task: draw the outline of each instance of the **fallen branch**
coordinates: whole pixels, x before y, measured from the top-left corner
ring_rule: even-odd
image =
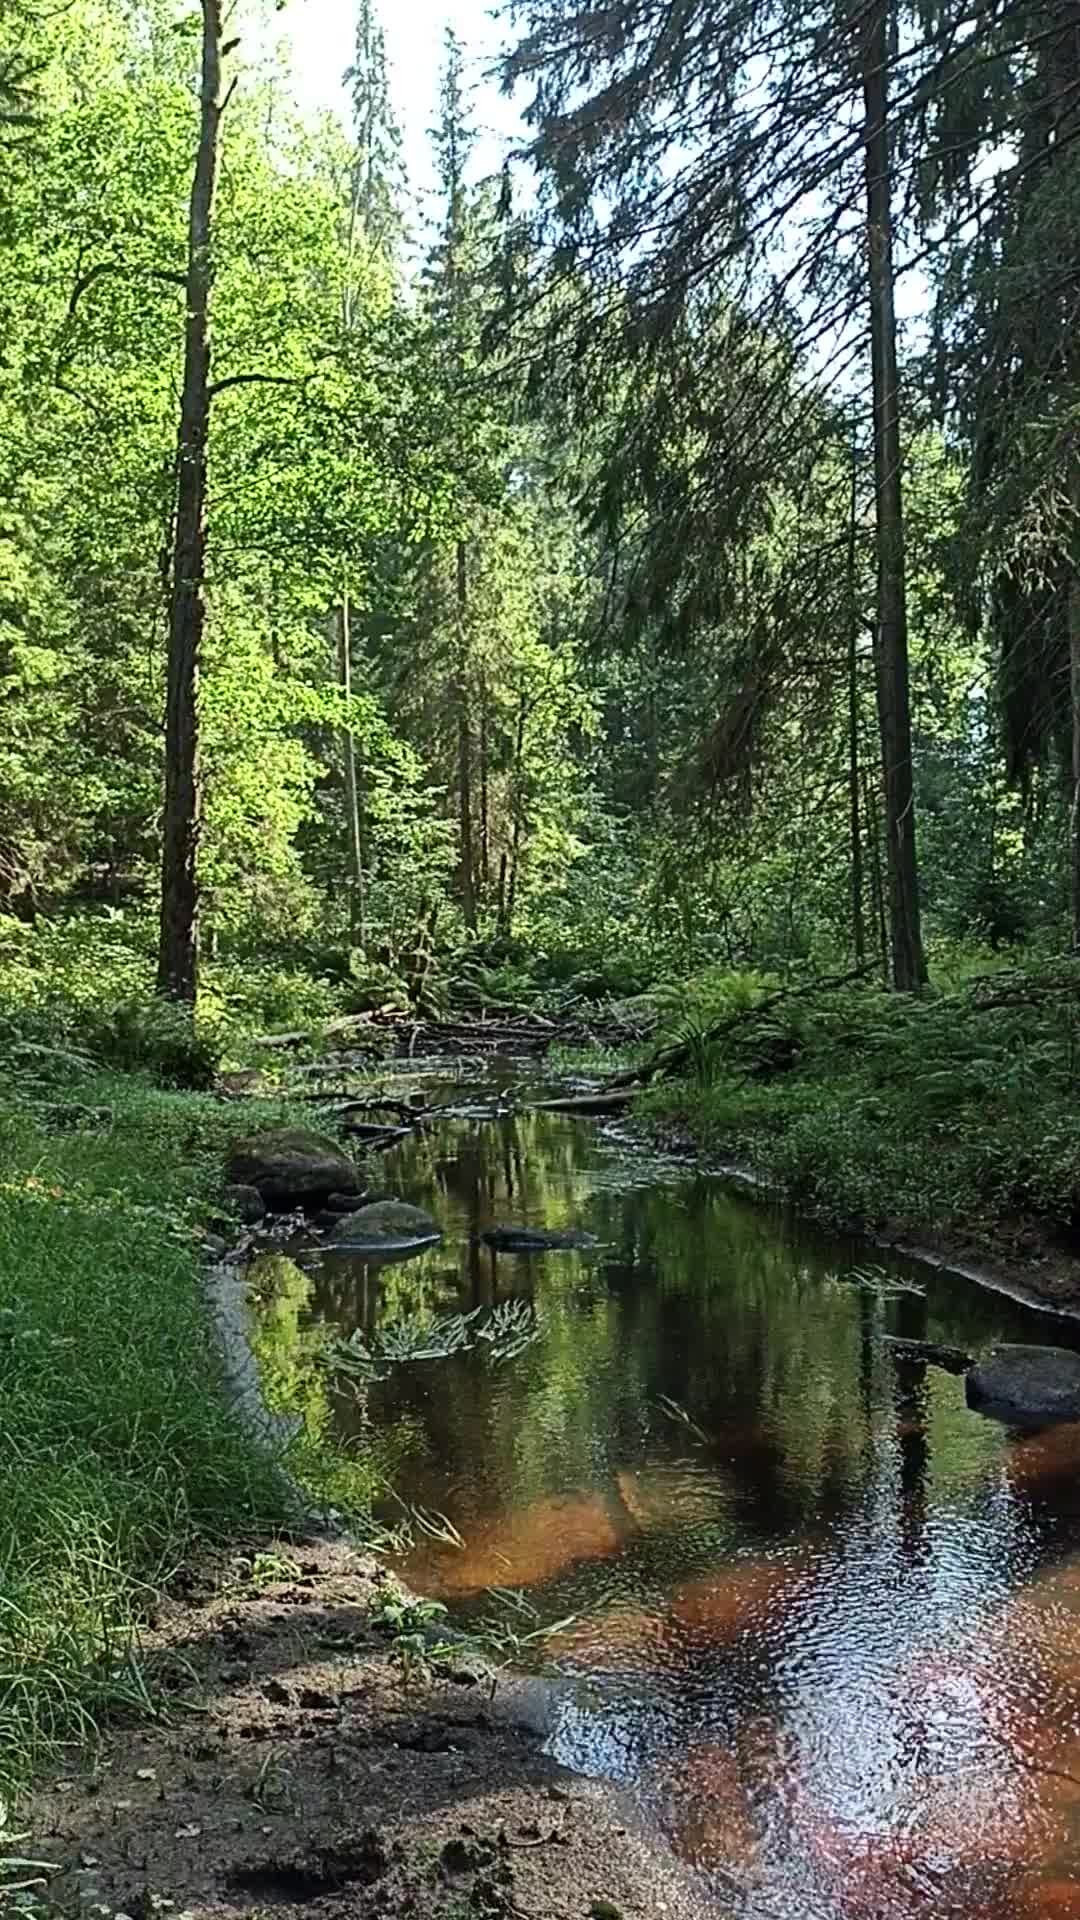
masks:
[[[630,1090],[606,1090],[548,1099],[530,1103],[530,1110],[560,1113],[577,1113],[588,1115],[623,1111],[630,1103],[632,1094]]]

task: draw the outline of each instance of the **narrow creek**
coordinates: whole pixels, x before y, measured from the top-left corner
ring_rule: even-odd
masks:
[[[753,1920],[1080,1919],[1080,1424],[1020,1436],[966,1409],[962,1378],[895,1360],[887,1334],[975,1349],[1005,1339],[1080,1346],[1080,1330],[968,1283],[825,1238],[690,1165],[637,1152],[593,1120],[516,1110],[499,1095],[521,1066],[501,1063],[426,1088],[457,1111],[386,1158],[386,1191],[430,1209],[444,1227],[443,1244],[403,1263],[378,1267],[331,1253],[309,1260],[309,1312],[345,1333],[518,1299],[536,1306],[538,1337],[500,1366],[480,1349],[396,1366],[370,1390],[366,1415],[345,1396],[335,1409],[343,1444],[380,1432],[402,1500],[451,1521],[459,1543],[422,1536],[400,1568],[413,1587],[443,1599],[461,1623],[493,1614],[492,1588],[522,1594],[520,1622],[573,1620],[532,1654],[542,1670],[560,1676],[549,1748],[567,1766],[616,1781],[701,1879],[718,1912]],[[590,1231],[600,1244],[589,1252],[493,1253],[478,1235],[506,1222]]]

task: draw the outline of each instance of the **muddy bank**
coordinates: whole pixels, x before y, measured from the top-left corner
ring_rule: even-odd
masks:
[[[267,1542],[259,1555],[230,1556],[205,1572],[183,1576],[146,1637],[146,1684],[160,1709],[157,1725],[106,1727],[97,1750],[37,1793],[22,1824],[33,1833],[34,1852],[56,1864],[49,1898],[72,1910],[145,1919],[174,1910],[186,1917],[342,1913],[358,1916],[506,1916],[508,1920],[692,1920],[710,1911],[702,1893],[633,1831],[616,1794],[547,1760],[528,1707],[466,1654],[433,1679],[405,1666],[378,1614],[390,1584],[376,1562],[335,1541]]]

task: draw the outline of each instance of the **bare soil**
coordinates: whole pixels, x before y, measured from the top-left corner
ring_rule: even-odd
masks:
[[[183,1575],[148,1633],[142,1657],[159,1716],[148,1724],[107,1727],[96,1750],[38,1791],[22,1824],[33,1832],[34,1850],[58,1865],[48,1901],[91,1920],[268,1916],[266,1920],[321,1920],[332,1915],[491,1920],[702,1920],[709,1902],[649,1835],[635,1830],[611,1789],[567,1773],[544,1755],[533,1715],[471,1656],[437,1674],[406,1671],[377,1613],[390,1578],[375,1560],[337,1541],[268,1542],[258,1559],[233,1553],[211,1567]]]

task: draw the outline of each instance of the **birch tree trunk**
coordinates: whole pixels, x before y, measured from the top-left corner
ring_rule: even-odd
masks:
[[[871,329],[878,578],[875,659],[884,789],[892,981],[897,991],[916,991],[927,979],[921,933],[913,784],[900,433],[888,105],[889,0],[870,0],[860,19],[867,219],[868,286]]]
[[[183,376],[177,452],[176,503],[171,574],[165,741],[165,773],[158,990],[172,999],[194,1006],[198,988],[198,853],[201,818],[199,739],[199,671],[205,620],[206,504],[207,445],[211,400],[210,371],[210,319],[213,276],[212,227],[223,106],[222,0],[202,0],[203,27],[199,140],[190,201]]]

